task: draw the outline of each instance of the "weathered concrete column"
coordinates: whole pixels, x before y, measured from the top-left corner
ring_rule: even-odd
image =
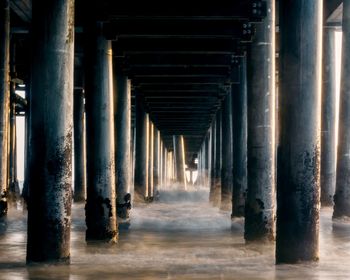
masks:
[[[248,53],[247,66],[247,70],[248,86],[247,91],[248,113],[248,131],[247,154],[248,186],[245,210],[245,237],[246,241],[271,241],[275,239],[275,132],[275,0],[267,0],[267,16],[261,23],[256,25],[256,34],[254,40]]]
[[[129,190],[132,195],[134,193],[135,177],[135,157],[136,139],[136,129],[135,125],[131,125],[131,149],[130,154],[131,168],[130,173],[131,175],[130,188]]]
[[[245,213],[245,200],[247,188],[247,86],[246,57],[242,57],[240,60],[240,84],[239,84],[236,92],[232,92],[232,111],[233,133],[233,176],[232,209],[232,217],[242,217]]]
[[[10,13],[9,0],[0,0],[0,217],[6,215],[7,211],[7,189],[8,185],[7,152],[8,123],[9,115],[8,115],[10,100],[10,91],[9,60],[10,38]]]
[[[169,154],[169,172],[170,183],[171,185],[174,181],[175,177],[175,172],[174,155],[174,151],[170,151]]]
[[[16,67],[16,45],[14,39],[12,38],[10,46],[10,75],[11,79],[10,86],[10,131],[9,144],[10,142],[9,149],[9,195],[11,202],[15,204],[17,200],[18,200],[20,196],[20,192],[19,185],[17,177],[17,148],[16,125],[16,104],[15,99],[16,95],[15,90],[16,92],[16,84],[13,80],[17,78]]]
[[[173,135],[174,156],[175,168],[176,172],[175,175],[175,179],[180,185],[186,189],[185,165],[185,154],[184,143],[184,139],[182,135]]]
[[[85,169],[86,171],[85,147],[84,110],[84,91],[81,87],[74,90],[74,106],[73,110],[74,124],[74,172],[75,177],[74,182],[74,202],[84,202],[86,197],[86,184]]]
[[[163,178],[164,176],[163,186],[162,186],[163,188],[167,187],[169,181],[168,176],[169,176],[168,163],[168,151],[166,147],[165,146],[164,144],[164,173]]]
[[[114,103],[115,149],[116,171],[116,182],[117,204],[117,209],[118,223],[120,224],[129,218],[130,205],[131,197],[129,192],[130,186],[130,174],[131,176],[130,168],[131,159],[130,155],[131,151],[131,87],[130,80],[128,80],[127,76],[120,73],[118,65],[114,66]]]
[[[33,1],[32,40],[33,44],[30,105],[30,113],[31,117],[29,149],[31,149],[29,164],[29,188],[30,192],[28,204],[27,262],[59,262],[68,263],[70,258],[71,203],[72,199],[72,149],[73,117],[73,77],[74,55],[74,0],[58,0],[56,1]]]
[[[210,182],[209,200],[212,204],[214,195],[215,187],[215,151],[216,131],[216,122],[215,118],[212,122],[210,129],[211,138],[210,139],[210,149],[211,153],[210,158],[210,177],[209,184]]]
[[[278,154],[277,207],[276,263],[293,263],[301,261],[318,260],[319,223],[320,191],[320,149],[321,83],[322,19],[322,0],[311,1],[290,0],[280,2],[280,32],[281,36],[280,57],[280,108],[281,116],[279,150]]]
[[[154,124],[150,121],[149,120],[148,133],[148,199],[149,201],[153,201],[154,189],[153,165],[154,159]]]
[[[135,147],[135,164],[134,185],[135,191],[134,196],[135,196],[134,200],[139,202],[143,201],[147,198],[148,194],[148,132],[149,120],[142,103],[143,99],[141,95],[136,95],[136,131],[135,140],[136,138]]]
[[[323,44],[323,67],[322,99],[321,136],[321,206],[333,206],[333,197],[335,190],[336,168],[336,91],[336,82],[335,59],[335,27],[324,27]]]
[[[153,152],[153,186],[154,198],[158,192],[158,189],[160,181],[160,133],[158,129],[154,126],[153,137],[154,144],[153,147],[154,147]]]
[[[232,117],[231,92],[228,92],[227,96],[223,102],[222,115],[222,146],[221,150],[222,152],[221,159],[222,157],[221,174],[221,198],[220,209],[225,210],[232,210],[232,186],[233,182],[232,163]]]
[[[214,144],[215,142],[214,149],[214,169],[215,167],[214,174],[214,187],[212,199],[212,202],[214,206],[218,206],[220,205],[221,197],[221,157],[222,153],[221,148],[221,138],[222,140],[221,128],[222,114],[221,110],[217,112],[215,120],[215,139]]]
[[[197,174],[196,185],[201,185],[201,148],[200,148],[197,155]]]
[[[210,174],[209,172],[210,168],[209,164],[210,162],[210,135],[211,134],[207,133],[204,144],[205,155],[204,162],[204,170],[205,178],[204,185],[209,188],[210,182],[209,184]]]
[[[159,158],[159,177],[158,190],[163,186],[164,182],[164,145],[163,140],[159,131],[160,147],[159,153],[160,151]]]
[[[338,139],[337,162],[336,185],[336,189],[334,197],[334,209],[333,218],[339,218],[343,216],[350,217],[350,183],[349,179],[350,173],[350,133],[349,129],[350,121],[350,83],[349,79],[350,67],[350,58],[349,54],[350,46],[350,0],[344,0],[343,5],[343,15],[342,30],[343,34],[342,39],[342,54],[341,75],[339,104],[339,122]]]
[[[87,227],[86,236],[86,241],[97,241],[114,242],[117,237],[117,226],[115,203],[115,170],[114,137],[113,94],[112,51],[112,46],[110,41],[106,40],[102,34],[102,23],[95,24],[92,20],[92,26],[86,32],[86,36],[85,71],[86,121],[86,144],[87,166],[87,184],[86,223]]]

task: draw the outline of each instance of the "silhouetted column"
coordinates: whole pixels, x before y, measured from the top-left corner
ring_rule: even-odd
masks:
[[[157,193],[160,179],[160,174],[159,170],[160,162],[160,133],[158,129],[154,126],[153,137],[154,144],[153,147],[154,147],[153,152],[153,185],[154,197],[156,193]]]
[[[19,185],[17,177],[17,155],[16,118],[16,84],[14,81],[17,77],[16,68],[16,46],[13,38],[10,45],[10,75],[11,79],[10,86],[10,133],[9,144],[10,142],[9,149],[9,195],[13,203],[15,204],[20,195]]]
[[[165,146],[164,144],[164,177],[163,188],[165,188],[168,184],[169,180],[168,178],[169,174],[168,165],[168,151],[166,147]]]
[[[271,241],[275,239],[275,132],[275,22],[275,0],[267,0],[267,16],[261,23],[256,25],[256,34],[248,55],[247,63],[247,70],[248,86],[247,91],[248,113],[248,130],[247,155],[248,185],[245,209],[245,239],[248,241],[260,240],[265,241]]]
[[[154,125],[150,120],[148,128],[148,175],[148,198],[151,202],[153,200],[154,190],[153,168],[154,156]]]
[[[335,189],[336,169],[336,89],[335,53],[335,27],[326,27],[324,28],[323,56],[323,67],[322,102],[321,135],[321,202],[322,206],[333,206],[333,197]]]
[[[158,189],[162,187],[164,183],[164,145],[163,140],[160,135],[160,131],[159,133],[160,144],[160,148],[159,153],[160,151],[159,158],[159,180]]]
[[[8,176],[7,157],[7,145],[9,112],[10,94],[9,58],[10,38],[10,13],[9,0],[0,0],[0,217],[6,215],[7,211],[7,188],[8,184],[7,180]]]
[[[80,88],[74,89],[74,114],[74,163],[74,202],[81,202],[85,201],[86,191],[86,182],[85,171],[86,167],[85,152],[85,144],[84,137],[85,139],[84,118],[84,90]]]
[[[210,129],[211,138],[210,139],[210,149],[211,153],[210,160],[210,181],[209,179],[210,184],[209,201],[213,203],[213,199],[215,187],[215,151],[216,131],[216,122],[215,118],[212,122]]]
[[[233,182],[232,163],[232,117],[231,92],[228,92],[227,96],[223,102],[222,115],[222,150],[221,182],[221,198],[220,209],[225,210],[231,210],[232,204],[231,202],[232,198],[232,186]]]
[[[247,188],[247,88],[246,57],[241,57],[239,69],[240,73],[240,84],[239,84],[236,92],[232,92],[232,106],[233,138],[233,176],[232,209],[232,217],[240,217],[245,215],[245,199]]]
[[[170,151],[169,153],[169,157],[170,173],[170,182],[171,184],[174,183],[175,176],[175,172],[174,155],[174,151]]]
[[[86,236],[87,241],[92,241],[96,240],[110,242],[114,242],[117,237],[117,229],[115,195],[115,162],[113,100],[112,48],[111,41],[106,40],[102,33],[102,23],[93,23],[93,19],[91,28],[86,30],[86,39],[85,68],[86,74],[85,79],[86,113],[86,144],[87,166],[87,184],[86,223],[87,227]]]
[[[117,214],[119,219],[118,222],[120,224],[124,220],[129,218],[129,203],[131,199],[129,191],[130,180],[131,156],[130,158],[131,146],[131,89],[130,80],[128,80],[127,76],[119,72],[119,65],[115,65],[114,82],[114,111],[115,133],[115,148],[116,182],[117,204]],[[114,62],[118,64],[118,61]]]
[[[210,165],[209,167],[210,159],[210,134],[208,131],[204,142],[205,157],[204,158],[204,170],[205,178],[204,185],[209,188],[210,183],[209,178],[209,173]]]
[[[334,209],[333,218],[338,218],[344,216],[350,217],[350,183],[349,179],[350,175],[350,129],[349,131],[350,123],[350,82],[349,78],[350,70],[350,58],[349,54],[350,46],[350,0],[344,0],[343,5],[343,15],[342,30],[343,34],[342,41],[342,54],[341,77],[339,103],[339,122],[338,139],[337,162],[336,187],[334,198]]]
[[[134,200],[139,201],[144,201],[148,194],[148,125],[149,121],[148,116],[144,110],[142,102],[142,98],[140,95],[136,95],[136,131],[135,140],[136,138],[135,147],[135,172],[134,183],[135,191],[134,196],[135,196]]]
[[[215,139],[214,144],[215,142],[214,149],[214,169],[215,167],[214,176],[214,187],[212,199],[212,202],[214,206],[218,206],[220,205],[221,197],[221,148],[221,126],[222,114],[221,110],[217,112],[215,120]]]
[[[319,220],[320,195],[320,151],[321,81],[322,19],[322,1],[289,0],[280,2],[280,34],[281,38],[280,53],[280,110],[281,116],[279,149],[278,154],[277,207],[276,263],[295,263],[299,261],[310,261],[318,259]]]
[[[184,143],[184,139],[182,135],[175,135],[173,136],[174,154],[175,169],[176,171],[175,178],[178,183],[182,185],[180,186],[186,188],[185,167],[185,158]]]
[[[33,51],[32,56],[32,70],[31,75],[32,79],[30,101],[30,113],[31,117],[29,150],[31,149],[29,164],[30,173],[29,182],[30,194],[28,204],[27,262],[56,262],[69,263],[70,257],[71,203],[72,199],[72,144],[73,122],[73,77],[74,55],[74,1],[68,0],[59,0],[55,1],[33,1],[32,34]]]
[[[131,168],[130,172],[131,176],[130,188],[129,190],[131,194],[134,194],[135,176],[135,156],[136,140],[136,136],[135,138],[136,133],[136,129],[135,125],[132,125],[131,128],[131,157],[130,155],[131,161]]]

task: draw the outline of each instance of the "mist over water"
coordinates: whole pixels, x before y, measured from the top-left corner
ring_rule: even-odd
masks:
[[[350,279],[350,223],[346,222],[331,223],[332,209],[322,210],[320,232],[320,262],[295,265],[274,265],[274,246],[245,245],[243,237],[244,225],[243,219],[238,219],[231,223],[230,214],[213,207],[208,202],[208,191],[200,187],[185,191],[174,186],[168,190],[160,189],[160,201],[149,204],[138,205],[132,209],[132,219],[129,231],[120,232],[118,245],[85,245],[85,217],[83,204],[73,205],[73,216],[70,266],[40,266],[26,267],[25,262],[26,232],[26,213],[20,210],[10,209],[8,220],[0,222],[0,279],[12,280],[23,279],[67,279],[71,280],[90,279],[255,279]]]

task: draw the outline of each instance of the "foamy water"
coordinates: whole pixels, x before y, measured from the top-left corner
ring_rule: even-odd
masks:
[[[243,237],[243,219],[231,223],[229,212],[223,212],[207,204],[208,194],[205,190],[196,190],[186,192],[173,189],[168,191],[162,190],[160,202],[139,206],[132,210],[132,224],[129,231],[120,233],[119,244],[112,246],[86,246],[85,239],[84,205],[73,205],[73,218],[71,252],[71,266],[46,266],[26,267],[25,262],[26,232],[26,214],[18,210],[10,210],[8,221],[0,223],[0,279],[12,280],[16,279],[68,279],[72,280],[89,279],[201,279],[205,278],[216,279],[350,279],[350,224],[343,223],[331,224],[331,209],[322,210],[321,225],[320,262],[296,265],[274,265],[274,246],[245,245]]]

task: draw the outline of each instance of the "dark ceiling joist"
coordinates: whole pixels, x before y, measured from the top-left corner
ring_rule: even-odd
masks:
[[[187,53],[179,54],[159,54],[136,54],[123,58],[123,59],[127,65],[132,65],[136,66],[149,65],[153,66],[154,65],[187,65],[210,66],[214,65],[221,66],[230,65],[238,61],[238,57],[232,54],[185,54]]]
[[[158,76],[160,77],[135,77],[133,80],[136,84],[141,85],[147,85],[145,84],[152,85],[180,85],[178,84],[186,85],[184,84],[192,85],[196,84],[205,85],[221,85],[226,83],[230,84],[230,81],[228,77],[164,77]]]
[[[180,19],[202,19],[204,18],[208,20],[217,19],[230,19],[234,18],[241,19],[249,19],[252,21],[260,21],[262,17],[266,16],[266,3],[260,0],[228,1],[205,2],[205,1],[200,2],[182,1],[183,0],[169,2],[169,1],[158,2],[152,1],[112,1],[104,0],[99,2],[97,8],[99,8],[100,12],[104,16],[106,20],[120,19],[124,18],[135,17],[143,19],[151,17],[155,18]]]
[[[138,77],[139,76],[220,76],[227,76],[230,72],[230,67],[197,67],[189,66],[187,67],[132,67],[128,69],[132,76]]]
[[[176,53],[202,54],[233,54],[237,52],[238,42],[234,39],[226,39],[218,38],[220,39],[186,38],[175,38],[161,39],[157,38],[153,39],[127,38],[121,38],[121,39],[113,43],[113,50],[115,55],[122,54],[134,54],[169,53],[178,54]]]
[[[154,18],[144,19],[135,18],[137,19],[130,18],[116,20],[111,22],[107,22],[104,26],[104,31],[107,38],[111,40],[115,40],[121,38],[216,38],[234,38],[239,39],[242,41],[250,42],[255,29],[252,24],[248,22],[243,22],[235,20],[213,20],[209,21],[177,20],[166,20]]]
[[[184,92],[185,94],[195,92],[219,92],[225,89],[224,88],[223,86],[219,84],[209,84],[201,83],[185,84],[181,83],[177,84],[161,84],[163,83],[157,84],[158,83],[154,84],[145,84],[141,86],[143,92],[164,93],[164,95],[166,95],[170,92],[179,93]],[[140,88],[139,86],[135,85],[133,85],[134,89],[135,87]]]

